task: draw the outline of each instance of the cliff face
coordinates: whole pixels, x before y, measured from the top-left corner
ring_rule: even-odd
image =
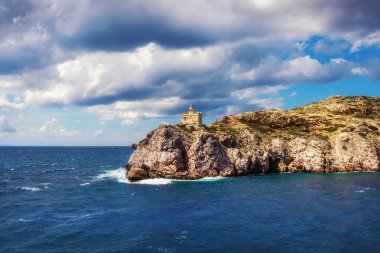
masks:
[[[260,111],[253,111],[227,117],[208,126],[198,129],[188,128],[181,126],[162,126],[148,134],[147,138],[136,144],[136,148],[127,165],[127,177],[131,180],[138,180],[148,178],[166,178],[195,179],[204,177],[223,176],[234,176],[263,173],[290,172],[316,172],[320,173],[360,171],[380,171],[380,98],[366,97],[348,97],[334,96],[322,101],[291,110],[285,111],[278,110]]]

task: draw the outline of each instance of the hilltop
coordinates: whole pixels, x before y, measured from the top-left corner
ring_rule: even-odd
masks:
[[[380,165],[380,98],[358,96],[354,97],[335,96],[291,110],[257,110],[229,116],[206,127],[196,128],[182,125],[172,126],[163,125],[148,134],[146,139],[133,146],[136,148],[127,165],[127,177],[131,180],[160,177],[167,178],[179,178],[194,179],[209,176],[236,176],[261,173],[294,172],[314,172],[319,173],[361,171],[379,171]]]

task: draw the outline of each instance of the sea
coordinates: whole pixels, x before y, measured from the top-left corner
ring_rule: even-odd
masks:
[[[161,179],[151,179],[132,184],[127,180],[123,166],[128,160],[133,150],[128,147],[0,147],[0,252],[216,252],[380,252],[380,173],[312,174],[282,174],[260,175],[235,178],[207,178],[193,181]]]

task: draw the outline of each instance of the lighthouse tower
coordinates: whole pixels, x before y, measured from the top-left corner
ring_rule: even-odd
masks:
[[[187,113],[183,114],[181,114],[181,125],[190,125],[198,127],[201,127],[202,125],[202,114],[201,112],[197,112],[194,106],[195,105],[190,105],[190,106]]]

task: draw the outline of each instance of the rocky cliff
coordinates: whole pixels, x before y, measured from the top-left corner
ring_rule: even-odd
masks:
[[[197,129],[192,127],[163,125],[148,134],[146,139],[134,145],[135,150],[126,166],[128,178],[133,181],[149,178],[164,178],[195,179],[204,177],[225,176],[235,176],[264,173],[303,172],[328,173],[333,172],[368,171],[380,171],[380,98],[374,97],[352,97],[334,96],[325,100],[287,111],[280,110],[252,111],[227,117],[208,126]]]

